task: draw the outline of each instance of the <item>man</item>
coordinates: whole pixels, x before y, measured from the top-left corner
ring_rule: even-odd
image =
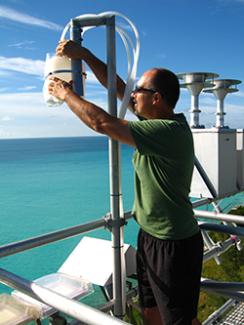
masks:
[[[138,121],[128,121],[111,116],[101,108],[81,98],[73,92],[70,85],[54,77],[48,91],[53,95],[65,101],[72,111],[87,125],[94,130],[136,148],[133,160],[135,171],[135,198],[133,213],[140,227],[138,239],[137,270],[140,303],[142,307],[145,324],[181,325],[200,324],[196,318],[203,250],[202,238],[196,221],[193,217],[192,207],[188,197],[189,193],[193,168],[194,155],[192,135],[187,123],[183,114],[175,114],[174,109],[179,97],[179,83],[177,78],[170,70],[155,68],[143,73],[131,97],[131,107],[142,120]],[[88,64],[100,82],[107,87],[107,66],[88,50],[70,41],[61,41],[56,50],[57,55],[66,55],[72,58],[80,58]],[[120,100],[124,95],[125,83],[117,76],[117,95]]]

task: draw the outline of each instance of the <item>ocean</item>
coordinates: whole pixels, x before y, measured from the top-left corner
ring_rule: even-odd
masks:
[[[108,141],[106,137],[76,137],[72,138],[19,139],[0,140],[0,212],[1,228],[0,245],[21,240],[68,227],[99,219],[109,211],[109,177],[108,154]],[[56,272],[84,234],[1,259],[0,266],[29,280],[34,280],[46,274]],[[131,161],[134,149],[122,144],[121,154],[122,166],[122,187],[124,211],[129,211],[133,203],[133,170]],[[138,228],[134,221],[130,220],[125,228],[125,242],[136,246],[136,240]],[[243,193],[222,201],[222,207],[224,211],[230,210],[231,206],[243,203]],[[108,230],[96,230],[86,235],[108,239],[112,238]],[[11,290],[5,286],[1,285],[0,292],[8,292]]]
[[[99,219],[109,211],[109,188],[108,139],[104,137],[74,137],[72,138],[20,139],[0,140],[0,208],[1,228],[0,245],[21,240],[68,227]],[[48,273],[56,272],[73,249],[84,235],[80,235],[75,237],[54,243],[1,259],[0,266],[29,280],[36,279]],[[123,206],[125,211],[130,211],[133,201],[133,171],[131,162],[133,149],[127,146],[123,145],[121,149]],[[126,228],[125,235],[125,241],[135,245],[138,227],[132,219]],[[100,229],[86,234],[85,235],[107,239],[111,238],[110,231]],[[0,292],[9,292],[8,287],[0,286]]]

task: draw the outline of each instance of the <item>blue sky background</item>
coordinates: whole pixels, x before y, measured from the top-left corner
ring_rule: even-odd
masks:
[[[67,136],[89,135],[94,133],[84,126],[69,110],[65,105],[58,108],[49,108],[44,104],[42,95],[43,73],[46,52],[54,52],[64,27],[70,19],[82,14],[110,11],[118,11],[127,16],[136,26],[140,32],[141,48],[138,69],[138,76],[151,67],[160,66],[171,69],[175,72],[203,71],[218,73],[221,78],[239,79],[244,82],[244,0],[127,0],[73,0],[66,2],[54,0],[50,1],[16,0],[0,0],[0,138]],[[226,124],[235,128],[244,128],[244,84],[238,86],[239,92],[227,96],[225,102]],[[104,59],[106,54],[105,39],[105,32],[103,28],[97,28],[85,34],[84,45],[94,51],[100,58]],[[202,111],[199,121],[209,127],[215,123],[216,100],[212,94],[200,94],[200,107]],[[89,72],[87,83],[87,98],[106,108],[106,91],[95,82],[93,77]],[[117,69],[122,78],[126,78],[127,64],[126,52],[118,38],[117,47]],[[188,115],[190,104],[190,97],[188,91],[182,89],[181,98],[177,107],[177,111],[183,111]]]

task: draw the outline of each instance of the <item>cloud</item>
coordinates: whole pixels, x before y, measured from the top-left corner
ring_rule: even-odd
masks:
[[[38,88],[35,86],[24,86],[26,87],[21,87],[16,90],[23,91],[27,91],[32,90]]]
[[[21,93],[14,93],[4,94],[0,93],[1,110],[0,111],[0,138],[21,138],[44,137],[72,136],[97,135],[96,133],[84,125],[71,111],[65,104],[57,107],[47,107],[43,99],[43,94],[40,92],[28,93],[30,92],[25,92]],[[97,98],[96,104],[102,107],[106,107],[106,102],[101,98]]]
[[[8,76],[9,72],[7,71],[14,71],[32,75],[40,76],[43,77],[44,73],[45,61],[41,60],[36,60],[28,59],[21,57],[12,57],[12,58],[0,56],[0,76]],[[87,85],[92,85],[96,86],[100,85],[95,76],[89,69],[87,72],[86,70],[87,76],[87,77],[86,81]]]
[[[10,20],[24,24],[41,27],[56,31],[61,31],[63,28],[59,25],[46,20],[38,19],[40,18],[33,17],[24,13],[19,12],[10,8],[3,6],[0,5],[0,18]]]
[[[5,71],[1,70],[1,67],[0,69],[0,77],[9,77],[13,74],[9,71]]]
[[[36,49],[32,46],[30,46],[36,43],[35,41],[24,41],[22,42],[15,43],[13,44],[9,44],[8,47],[13,47],[19,49],[32,50]]]
[[[7,122],[12,120],[13,119],[8,116],[5,116],[1,118],[1,121]]]
[[[87,77],[86,82],[90,83],[88,84],[93,84],[100,85],[100,84],[93,73],[93,71],[92,73],[89,69],[87,72],[86,70]]]
[[[21,72],[24,73],[34,75],[43,76],[44,70],[44,61],[40,60],[35,60],[27,59],[20,57],[9,58],[0,56],[0,69]],[[0,71],[1,74],[1,70]]]

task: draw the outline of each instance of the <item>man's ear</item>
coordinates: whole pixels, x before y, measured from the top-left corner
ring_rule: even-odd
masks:
[[[162,97],[160,93],[157,92],[153,94],[153,103],[156,104],[160,103],[162,101]]]

